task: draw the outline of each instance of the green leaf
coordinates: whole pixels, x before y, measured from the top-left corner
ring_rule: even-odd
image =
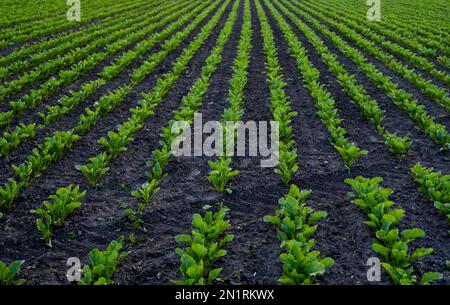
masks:
[[[197,279],[197,278],[201,277],[202,273],[202,268],[200,266],[196,265],[189,267],[186,272],[186,273],[189,277],[193,279]]]
[[[208,283],[210,283],[216,279],[222,270],[222,268],[218,268],[211,270],[208,275]]]
[[[387,263],[381,263],[381,264],[385,269],[388,273],[392,280],[393,280],[395,284],[400,284],[400,282],[401,278],[399,274],[395,269],[394,267]]]
[[[180,234],[175,237],[176,241],[180,243],[186,243],[190,244],[192,243],[192,239],[190,235],[184,234]]]
[[[332,258],[328,257],[325,258],[321,260],[323,261],[321,261],[323,265],[327,268],[328,268],[334,265],[334,260]]]
[[[422,238],[425,236],[425,232],[423,230],[419,229],[406,229],[401,232],[402,239],[405,240],[413,240],[417,238]]]
[[[278,226],[281,226],[281,221],[279,217],[270,215],[267,215],[263,217],[263,220],[266,222],[271,223]]]
[[[278,280],[281,284],[289,285],[293,285],[297,284],[294,280],[289,277],[285,275],[281,276]]]
[[[325,271],[325,266],[319,262],[318,261],[314,261],[309,263],[305,266],[305,271],[308,275],[312,276],[320,274],[323,274]]]
[[[430,254],[434,251],[432,248],[418,248],[417,250],[416,248],[411,257],[411,262],[415,262],[416,261],[422,257],[426,256]]]
[[[21,268],[25,261],[23,260],[17,260],[19,261],[14,261],[8,268],[10,271],[11,272],[15,274],[19,272],[21,269]]]
[[[193,243],[191,247],[193,251],[197,254],[199,258],[203,258],[207,253],[208,250],[202,245],[197,243]]]
[[[327,216],[327,212],[323,211],[319,211],[311,214],[309,220],[310,224],[313,224],[317,222],[321,219],[325,218]]]
[[[444,277],[443,276],[441,273],[435,272],[428,272],[424,274],[423,274],[421,279],[419,283],[422,285],[428,285],[433,281],[440,280]]]
[[[380,254],[384,256],[385,258],[389,257],[389,253],[390,253],[389,249],[385,247],[378,243],[374,242],[373,244],[372,242],[372,248],[375,252]]]

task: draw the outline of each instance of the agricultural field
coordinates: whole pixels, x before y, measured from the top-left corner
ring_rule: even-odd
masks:
[[[251,285],[304,284],[339,285],[450,285],[450,8],[448,0],[125,0],[58,1],[0,0],[0,285],[26,284],[99,285],[121,284],[182,285],[221,284]],[[239,139],[240,129],[215,129],[214,155],[204,148],[214,131],[201,125],[198,139],[195,126],[200,113],[203,124],[216,121],[216,126],[240,126],[245,122],[267,123],[271,132],[261,137],[250,131],[242,154],[232,146],[233,154],[224,154],[229,143]],[[257,138],[275,149],[273,155],[264,154],[260,141],[253,155],[249,143]],[[190,143],[191,125],[193,155],[178,155],[173,148]],[[271,156],[278,162],[263,166]]]

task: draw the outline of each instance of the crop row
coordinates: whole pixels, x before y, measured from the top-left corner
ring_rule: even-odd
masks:
[[[323,7],[311,6],[311,10],[300,2],[299,5],[310,13],[314,14],[315,12],[323,14],[322,16],[326,16],[359,32],[369,39],[380,45],[393,54],[401,57],[416,67],[425,71],[430,75],[450,87],[450,76],[444,71],[436,69],[435,65],[430,61],[423,57],[417,55],[413,52],[403,47],[403,45],[409,46],[403,41],[401,46],[388,40],[386,40],[386,37],[392,37],[394,41],[399,41],[400,37],[393,31],[389,32],[384,29],[380,29],[379,34],[372,30],[367,24],[373,24],[369,22],[365,22],[362,26],[355,21],[356,18],[352,18],[348,15],[343,14],[343,12],[333,12]]]
[[[359,108],[363,116],[373,124],[378,134],[383,135],[386,145],[391,153],[395,155],[400,159],[404,157],[408,154],[411,144],[409,137],[400,137],[386,130],[382,123],[384,112],[380,109],[377,101],[372,99],[367,93],[363,86],[356,81],[355,75],[349,75],[342,64],[338,60],[336,56],[330,52],[328,48],[318,36],[304,23],[285,7],[278,2],[273,2],[278,5],[283,13],[287,15],[291,20],[302,32],[320,55],[322,59],[328,67],[328,69],[338,80],[341,86]]]
[[[52,20],[37,23],[30,28],[23,31],[16,31],[13,29],[9,32],[3,32],[0,38],[0,47],[9,46],[22,42],[38,38],[38,37],[52,35],[67,29],[73,28],[73,23],[67,21],[64,13],[58,21]],[[138,3],[134,1],[128,1],[130,2],[121,3],[116,6],[104,5],[100,4],[98,9],[93,9],[92,11],[86,12],[83,15],[82,21],[79,22],[82,24],[89,24],[95,20],[109,17],[112,13],[116,14],[127,11],[130,8],[136,7],[142,4],[142,2]]]
[[[442,175],[442,173],[438,171],[433,171],[433,168],[426,168],[418,163],[410,169],[410,172],[413,177],[420,186],[420,190],[427,195],[429,199],[433,202],[434,206],[450,221],[450,175]]]
[[[317,29],[335,45],[343,54],[357,65],[368,77],[374,83],[392,100],[395,105],[407,113],[412,120],[416,121],[419,127],[431,137],[445,150],[448,150],[450,146],[450,136],[444,126],[435,122],[435,118],[427,114],[424,106],[419,104],[417,100],[413,99],[412,95],[401,89],[399,89],[397,84],[391,81],[391,79],[378,70],[356,49],[352,47],[339,36],[331,31],[326,27],[303,11],[293,6],[288,4],[289,8],[305,17],[306,20],[310,21],[313,27]]]
[[[282,16],[270,2],[266,1],[264,2],[272,14],[282,31],[289,48],[289,52],[295,60],[299,71],[304,81],[304,86],[310,90],[310,93],[315,102],[317,110],[317,114],[327,129],[329,133],[335,148],[342,158],[347,169],[350,169],[356,159],[366,154],[367,151],[359,149],[356,145],[348,140],[346,136],[346,131],[342,126],[342,120],[339,116],[333,97],[322,85],[319,80],[320,76],[320,72],[309,60],[306,49],[303,47],[290,26]]]
[[[348,27],[341,23],[333,21],[332,19],[324,17],[324,16],[316,11],[313,13],[320,17],[322,21],[325,21],[339,31],[341,34],[350,39],[359,47],[369,54],[383,63],[393,71],[418,88],[423,93],[431,98],[446,109],[448,111],[450,111],[450,99],[446,91],[433,83],[431,81],[424,78],[413,70],[403,65],[393,56],[384,52],[379,48],[377,47],[375,43],[366,39]],[[296,12],[309,21],[314,20],[318,21],[309,14],[305,12],[311,9],[298,10],[297,8]],[[297,0],[295,3],[299,3]],[[293,7],[290,4],[289,7]]]
[[[328,257],[324,258],[320,258],[320,251],[312,249],[316,243],[312,236],[317,230],[317,223],[328,215],[325,211],[318,211],[314,212],[312,208],[308,207],[305,202],[312,192],[308,190],[301,190],[295,185],[291,185],[288,194],[279,200],[280,209],[275,211],[275,215],[266,215],[263,221],[271,223],[278,228],[277,236],[280,241],[283,252],[280,256],[280,260],[283,264],[283,273],[279,280],[279,283],[293,285],[307,285],[316,284],[316,277],[323,274],[334,264],[334,260]]]
[[[228,91],[228,101],[229,105],[224,111],[222,115],[222,121],[223,135],[219,146],[224,154],[215,161],[209,160],[208,163],[211,169],[208,175],[208,179],[213,185],[218,192],[222,192],[226,191],[231,192],[230,188],[227,187],[233,177],[237,176],[240,172],[231,168],[232,157],[226,153],[234,149],[235,129],[235,125],[242,117],[244,113],[243,106],[245,102],[245,88],[248,82],[248,70],[250,62],[250,54],[252,47],[252,21],[249,0],[245,0],[243,23],[242,27],[241,35],[237,49],[237,54],[234,63],[232,76],[230,80],[230,87]],[[231,131],[226,129],[232,121],[233,126]]]
[[[28,59],[21,60],[16,53],[3,57],[0,60],[3,63],[8,62],[8,58],[14,58],[14,60],[10,65],[0,68],[0,80],[5,80],[15,74],[29,70],[36,65],[44,62],[48,60],[53,60],[60,57],[59,55],[70,50],[79,49],[92,41],[110,33],[140,22],[144,20],[145,16],[143,16],[142,11],[149,8],[153,8],[156,4],[152,3],[146,7],[140,7],[139,9],[129,10],[118,18],[111,17],[92,27],[78,31],[76,36],[73,37],[65,42],[60,42],[57,47],[49,49],[45,49],[41,52],[32,54]],[[157,8],[159,10],[164,7],[161,6]]]
[[[167,17],[161,20],[156,26],[161,23],[163,24],[173,19],[178,18],[176,22],[174,22],[168,26],[162,31],[154,34],[130,51],[115,59],[113,63],[103,68],[98,78],[82,85],[80,91],[72,92],[70,96],[64,96],[59,99],[57,105],[47,105],[47,112],[38,112],[39,116],[43,122],[39,126],[33,123],[28,125],[19,123],[13,132],[4,132],[3,136],[0,140],[0,155],[6,156],[10,151],[18,146],[22,142],[31,138],[35,135],[35,130],[44,128],[49,124],[57,119],[62,117],[84,101],[96,91],[119,75],[128,66],[162,40],[174,32],[178,29],[199,11],[206,6],[206,3],[196,8],[188,14],[180,18],[181,14],[192,9],[195,3],[193,3]],[[201,19],[197,18],[197,22],[194,22],[185,29],[182,33],[183,35],[178,34],[164,44],[159,52],[150,56],[150,65],[147,60],[141,67],[135,70],[132,75],[134,77],[138,72],[140,76],[149,75],[159,63],[166,57],[168,53],[174,50],[178,45],[196,26]],[[143,80],[143,76],[137,81],[134,80],[133,84],[139,83]],[[201,16],[203,16],[208,13],[202,13]],[[212,8],[206,10],[210,12]]]
[[[393,193],[392,189],[380,187],[383,178],[377,177],[369,179],[359,176],[354,179],[346,179],[345,182],[352,187],[353,191],[349,195],[353,200],[352,202],[359,207],[367,214],[369,220],[364,223],[370,228],[375,230],[375,239],[372,244],[372,249],[383,257],[384,261],[382,265],[385,269],[395,284],[401,285],[424,284],[428,284],[435,280],[442,279],[443,274],[435,272],[427,272],[423,274],[419,280],[414,267],[413,263],[422,258],[430,254],[434,251],[432,248],[417,248],[413,249],[409,244],[417,239],[425,237],[425,232],[418,228],[399,230],[398,224],[404,216],[405,211],[400,209],[393,209],[394,202],[388,198]]]
[[[275,171],[281,178],[283,182],[287,184],[294,176],[298,169],[297,151],[295,142],[293,138],[293,130],[291,124],[291,119],[295,117],[298,113],[292,111],[291,107],[291,103],[284,90],[286,84],[283,79],[282,70],[280,66],[277,54],[277,50],[274,39],[272,30],[268,22],[267,17],[258,1],[257,0],[256,6],[261,28],[261,33],[263,40],[263,49],[266,56],[266,68],[267,66],[266,78],[270,94],[269,99],[270,103],[269,107],[274,121],[278,122],[279,132],[278,130],[279,138],[277,145],[278,151],[278,164]]]
[[[75,128],[69,130],[64,132],[55,132],[55,135],[63,134],[67,137],[71,136],[70,141],[62,141],[58,138],[54,139],[55,136],[45,139],[47,140],[37,148],[33,149],[33,153],[40,159],[46,159],[47,153],[44,149],[48,146],[54,143],[63,151],[65,146],[72,143],[80,137],[76,134],[84,134],[90,130],[98,121],[102,117],[109,113],[122,103],[124,99],[131,91],[132,87],[128,85],[123,85],[102,97],[95,105],[94,110],[86,108],[85,113],[80,116],[80,121]],[[23,181],[30,181],[40,175],[46,168],[37,168],[33,170],[29,158],[34,156],[32,154],[25,163],[14,167],[16,174],[19,178],[18,184],[12,177],[4,187],[0,189],[0,206],[5,206],[10,207],[14,199],[18,194],[20,189],[28,185]],[[196,44],[190,49],[185,50],[183,59],[187,58],[190,59],[194,55],[188,52],[194,49],[198,49],[211,32],[213,25],[217,24],[219,17],[216,15],[214,19],[208,23],[209,27],[203,28],[199,38],[195,40]],[[161,79],[157,84],[153,91],[158,98],[161,94],[162,90],[167,90],[171,88],[161,88],[175,79],[174,75],[170,74],[165,82]],[[152,112],[149,107],[150,103],[145,104],[143,101],[135,116],[140,117]],[[187,65],[188,62],[180,61],[180,63],[174,65],[175,69],[182,64]],[[55,157],[50,159],[47,163],[55,161],[59,158]],[[218,14],[220,16],[226,6],[224,5],[221,9]]]

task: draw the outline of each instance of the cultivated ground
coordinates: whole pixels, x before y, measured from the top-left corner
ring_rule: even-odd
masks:
[[[229,253],[213,264],[224,269],[215,283],[236,284],[276,284],[284,268],[278,257],[282,250],[273,225],[263,221],[263,217],[279,209],[278,199],[286,195],[290,184],[313,191],[305,203],[311,208],[329,213],[319,223],[314,238],[321,257],[333,257],[334,265],[316,279],[319,284],[393,284],[391,277],[383,270],[380,282],[367,282],[367,258],[380,255],[371,249],[376,233],[364,223],[369,216],[346,195],[352,190],[343,180],[358,176],[383,178],[382,186],[394,190],[390,198],[406,214],[397,226],[401,229],[420,228],[427,235],[411,243],[412,248],[431,247],[435,252],[412,264],[417,275],[433,270],[444,275],[436,284],[450,284],[448,265],[450,250],[449,222],[410,174],[410,168],[417,163],[450,174],[450,135],[437,140],[432,125],[423,123],[413,115],[413,107],[396,98],[399,91],[410,94],[407,99],[423,106],[428,116],[446,129],[450,125],[449,82],[450,30],[448,26],[449,7],[445,1],[382,1],[381,21],[367,22],[365,1],[323,0],[159,1],[99,0],[81,4],[81,22],[65,22],[66,6],[45,4],[47,14],[31,15],[31,1],[8,1],[1,5],[0,60],[2,72],[0,132],[13,132],[20,123],[37,125],[34,131],[0,157],[0,182],[5,190],[12,177],[19,183],[24,180],[12,167],[26,162],[30,154],[56,132],[70,131],[81,136],[39,171],[32,171],[30,184],[23,183],[14,199],[14,207],[7,209],[3,195],[0,242],[0,261],[26,260],[19,275],[30,284],[68,284],[65,274],[68,257],[77,257],[87,265],[89,251],[94,248],[104,249],[115,238],[134,234],[135,238],[125,246],[130,253],[120,265],[112,279],[117,284],[167,284],[181,277],[176,235],[190,232],[193,213],[203,213],[202,206],[222,203],[230,209],[227,216],[234,239],[225,248]],[[209,157],[171,157],[163,169],[166,176],[157,180],[160,188],[141,216],[146,232],[132,228],[123,206],[137,207],[137,199],[130,194],[150,179],[146,174],[154,151],[161,147],[162,133],[199,77],[230,15],[235,11],[236,17],[218,63],[208,79],[195,110],[202,113],[204,121],[221,119],[225,108],[229,107],[230,80],[234,73],[246,7],[251,13],[251,44],[241,121],[273,121],[273,83],[270,83],[261,16],[265,15],[273,34],[284,91],[296,116],[290,120],[298,170],[286,185],[272,168],[260,168],[260,157],[234,157],[230,166],[240,172],[228,185],[232,193],[219,193],[208,180]],[[154,106],[154,114],[147,116],[125,146],[126,151],[109,159],[107,171],[93,187],[75,165],[86,165],[92,157],[108,150],[97,141],[131,117],[130,111],[174,69],[174,63],[214,16],[219,19],[173,84]],[[321,72],[316,81],[330,94],[348,142],[368,153],[356,159],[349,171],[335,146],[339,146],[337,139],[331,136],[329,123],[317,114],[321,98],[313,95],[274,12],[280,13],[305,50],[310,64]],[[67,217],[63,226],[53,229],[52,248],[47,247],[36,227],[36,215],[31,213],[60,188],[71,184],[87,191],[80,207]],[[350,92],[340,73],[335,73],[316,43],[289,17],[294,17],[321,41],[359,88]],[[390,152],[383,136],[385,130],[413,140],[409,153],[400,160]],[[344,52],[343,44],[355,49],[385,78],[398,86],[386,88]],[[100,111],[84,133],[75,128],[88,107],[94,111],[102,100],[113,106],[107,111]],[[381,133],[362,111],[368,100],[373,100],[384,113]],[[78,92],[86,92],[85,98],[80,98],[48,124],[43,118],[52,106],[60,105]],[[209,11],[172,49],[163,43],[187,28],[204,9]],[[162,54],[151,58],[155,64],[140,81],[134,81],[132,74],[154,54]],[[341,38],[341,46],[334,42],[323,28],[317,28],[314,19]],[[380,56],[363,47],[356,37],[372,42]],[[115,100],[110,95],[122,85],[130,91]],[[89,93],[82,85],[100,79],[104,81]],[[94,43],[116,33],[120,35],[93,47]],[[4,133],[0,144],[5,146],[13,141]],[[14,110],[15,101],[23,101],[25,106],[19,111]],[[142,43],[152,39],[155,43],[145,50]],[[368,99],[357,99],[362,87]],[[81,54],[85,49],[87,53],[70,59],[67,54]],[[143,34],[135,39],[128,36],[139,31]],[[109,65],[117,70],[102,73]],[[180,17],[191,14],[182,25]],[[340,31],[355,32],[351,38]],[[75,66],[84,60],[87,68]],[[66,41],[61,38],[79,32]],[[61,71],[74,71],[70,77]],[[13,10],[14,14],[7,14],[5,8]],[[171,31],[165,29],[178,22]],[[34,78],[27,76],[37,70]],[[335,23],[346,26],[338,29]]]

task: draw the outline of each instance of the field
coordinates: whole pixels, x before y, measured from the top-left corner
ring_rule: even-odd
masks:
[[[81,284],[351,284],[450,284],[450,50],[449,3],[444,0],[381,0],[380,20],[370,21],[366,0],[109,0],[81,1],[81,6],[67,6],[65,1],[2,0],[0,6],[0,284],[71,284],[66,275],[81,275]],[[203,122],[278,122],[278,164],[274,167],[261,167],[262,156],[174,156],[172,148],[182,130],[175,133],[172,128],[177,121],[193,122],[196,113],[201,113]],[[219,144],[236,136],[233,132]]]

